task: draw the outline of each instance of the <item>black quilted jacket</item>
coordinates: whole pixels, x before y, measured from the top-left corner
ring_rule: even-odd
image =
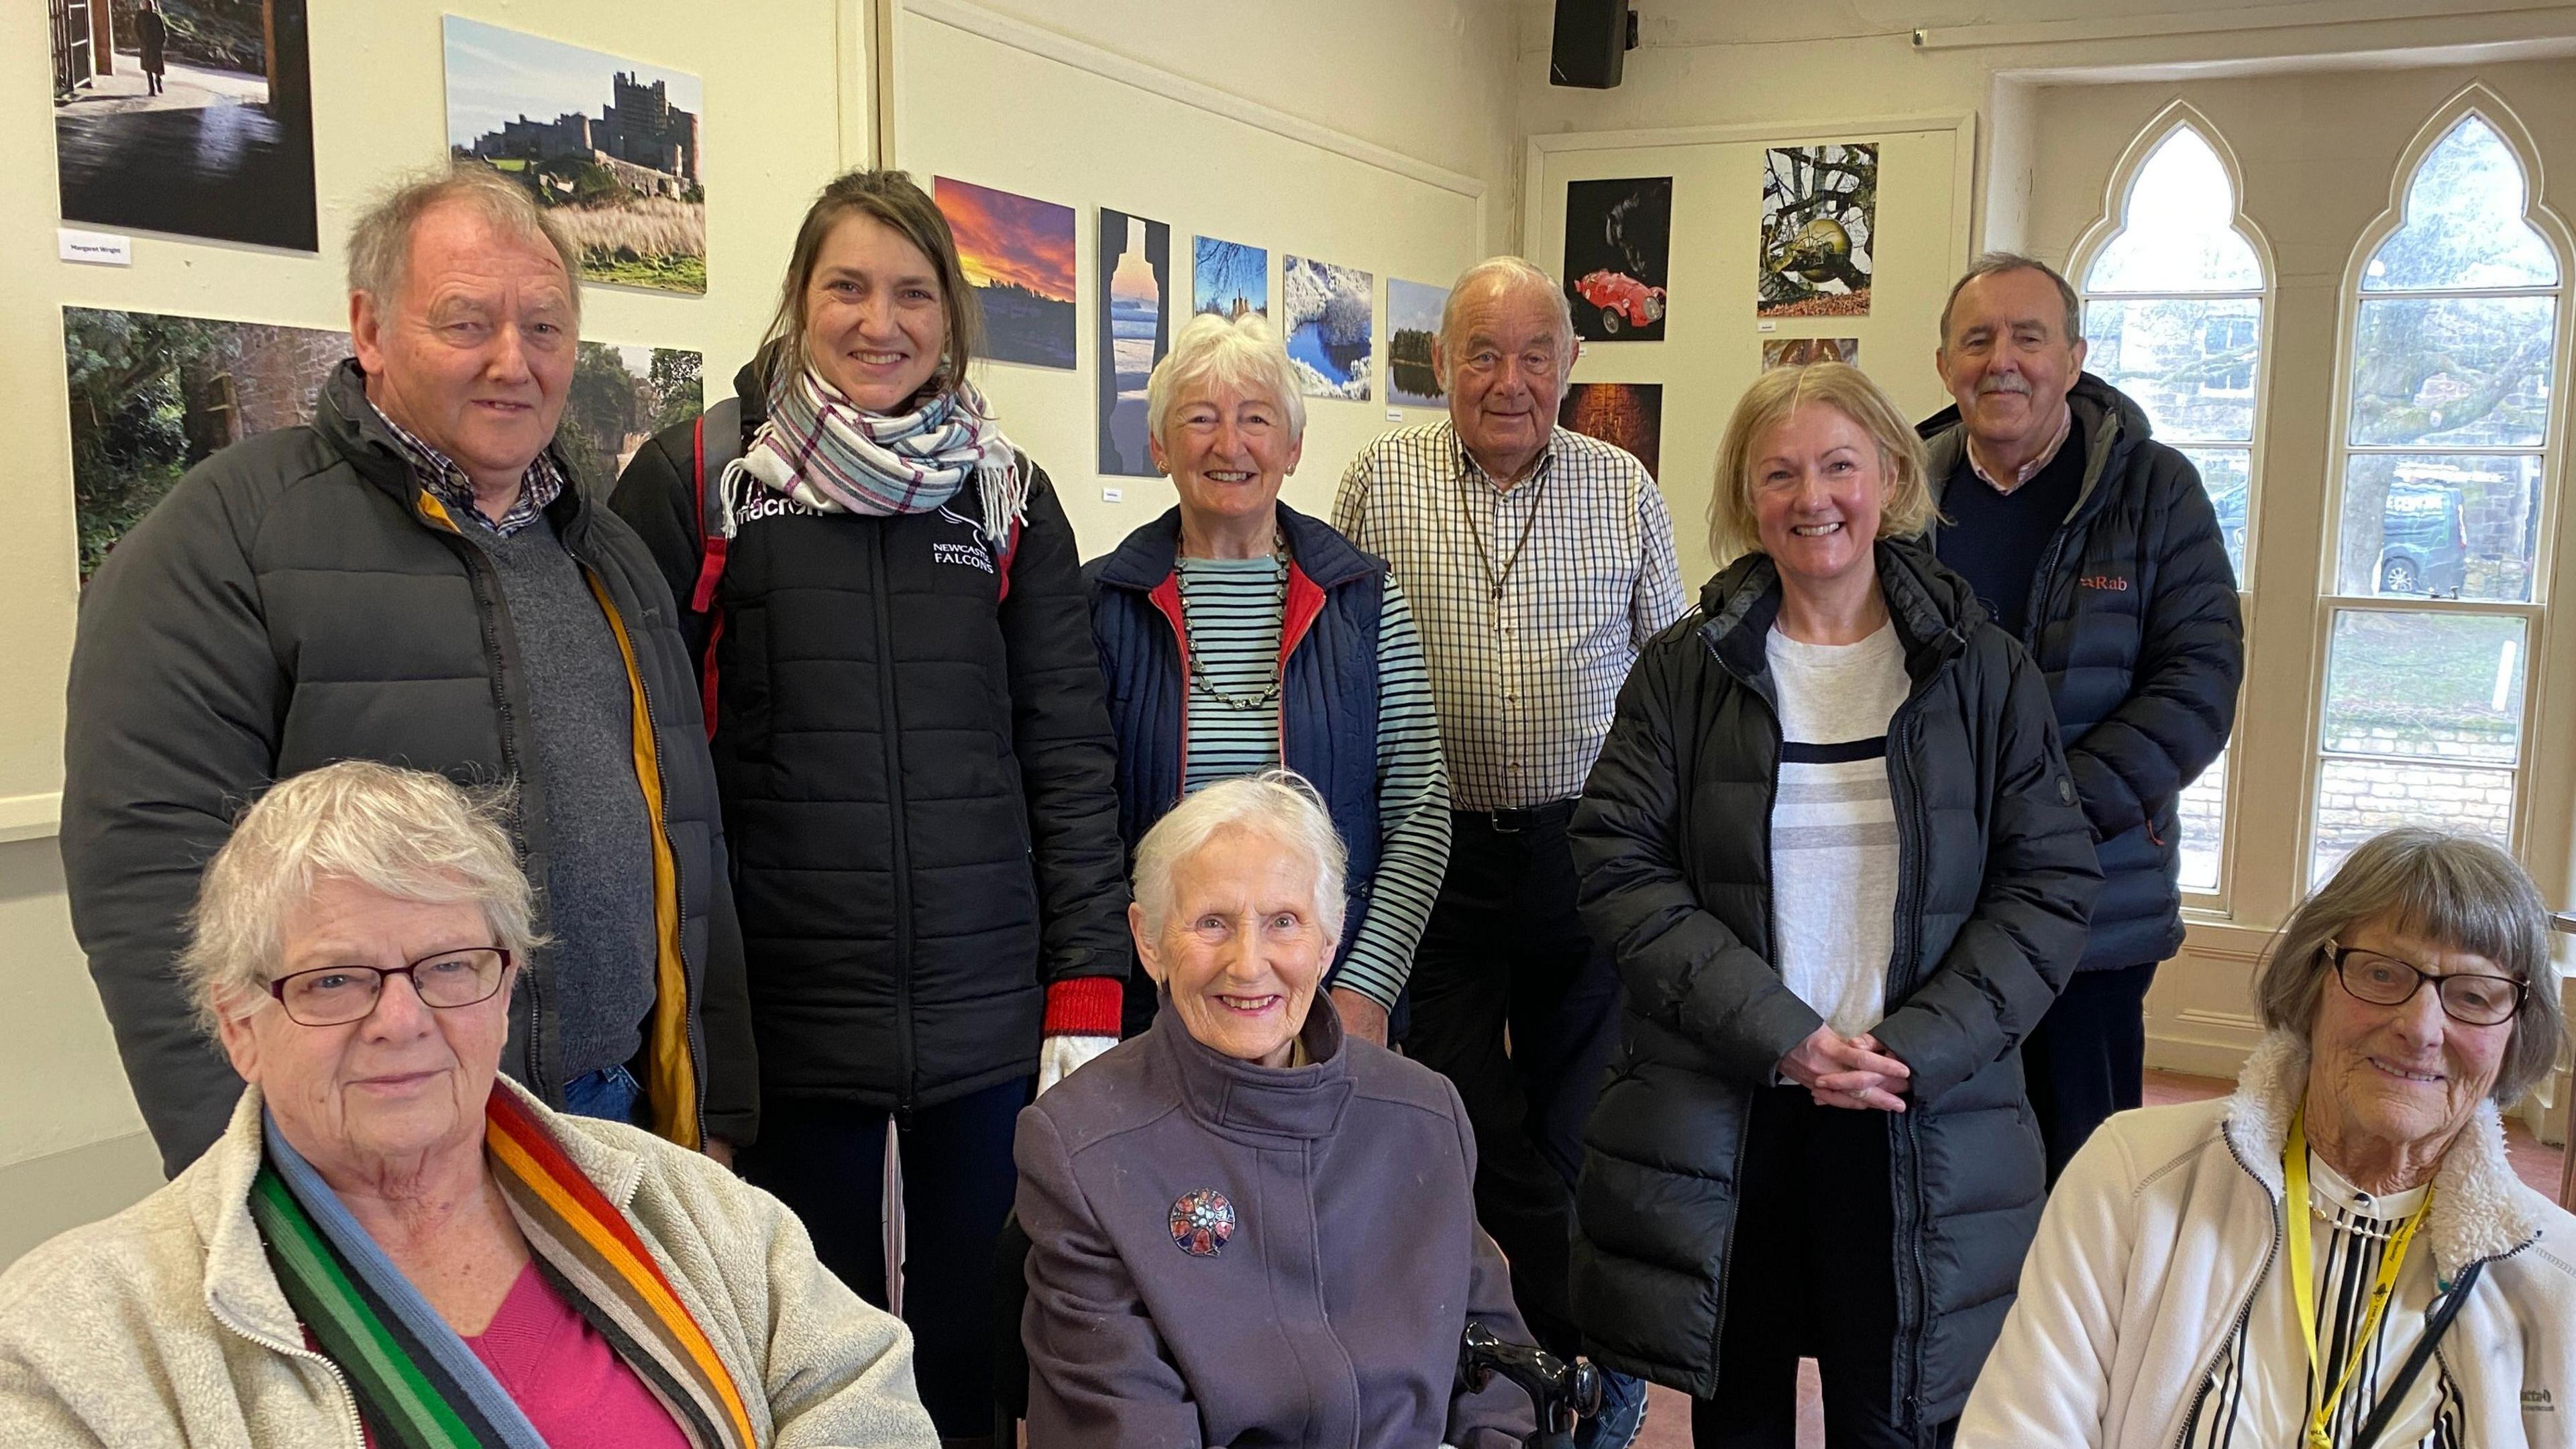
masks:
[[[884,518],[819,513],[756,485],[735,511],[737,531],[709,612],[689,610],[701,567],[692,424],[659,434],[630,462],[612,500],[660,559],[693,637],[715,654],[714,754],[734,866],[763,1095],[843,1101],[877,1110],[936,1104],[1035,1071],[1048,983],[1080,976],[1125,976],[1131,955],[1114,782],[1115,749],[1072,531],[1046,474],[1038,470],[1017,543],[985,539],[972,489],[934,511]],[[744,433],[762,417],[762,395],[749,368],[736,381]]]
[[[1631,676],[1570,831],[1586,925],[1613,949],[1624,987],[1621,1038],[1585,1136],[1572,1273],[1574,1308],[1592,1353],[1607,1364],[1703,1397],[1714,1390],[1747,1107],[1786,1053],[1824,1023],[1772,965],[1768,830],[1782,741],[1764,641],[1780,607],[1776,568],[1758,553],[1735,562],[1704,589],[1699,606],[1648,645]],[[1887,1115],[1896,1238],[1851,1249],[1894,1253],[1900,1309],[1892,1413],[1921,1426],[1956,1416],[2001,1325],[2044,1200],[2042,1152],[2015,1047],[2053,1001],[2079,957],[2098,874],[2037,671],[1920,543],[1880,543],[1880,583],[1904,646],[1913,689],[1889,727],[1889,766],[1900,849],[1898,920],[1884,1020],[1872,1033],[1912,1070],[1909,1112]]]

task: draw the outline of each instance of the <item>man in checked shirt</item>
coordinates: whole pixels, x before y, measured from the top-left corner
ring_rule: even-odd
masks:
[[[1610,724],[1617,695],[1642,645],[1685,609],[1668,510],[1644,465],[1621,448],[1554,426],[1559,399],[1578,350],[1565,295],[1542,270],[1508,255],[1470,266],[1450,291],[1433,357],[1450,418],[1385,434],[1363,450],[1343,476],[1332,521],[1359,546],[1388,560],[1414,605],[1439,713],[1455,808],[1448,872],[1414,962],[1406,1053],[1451,1077],[1477,1132],[1479,1217],[1510,1259],[1515,1300],[1543,1345],[1566,1355],[1580,1345],[1567,1303],[1567,1244],[1580,1138],[1615,1034],[1618,987],[1609,951],[1581,926],[1565,828]],[[1642,1413],[1642,1386],[1623,1379],[1579,1443],[1624,1445]]]

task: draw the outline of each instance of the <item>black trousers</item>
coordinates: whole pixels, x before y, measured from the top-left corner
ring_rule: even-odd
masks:
[[[2142,1101],[2144,1032],[2143,1002],[2155,976],[2156,962],[2124,968],[2077,972],[2021,1048],[2029,1094],[2042,1135],[2051,1187],[2097,1126],[2115,1112],[2137,1108]]]
[[[1614,1036],[1619,988],[1609,955],[1586,934],[1576,913],[1574,870],[1565,835],[1571,801],[1525,811],[1455,814],[1448,870],[1410,975],[1411,1021],[1402,1042],[1408,1055],[1449,1077],[1473,1125],[1479,1159],[1475,1192],[1479,1221],[1509,1259],[1515,1301],[1541,1344],[1562,1355],[1577,1352],[1580,1336],[1571,1319],[1567,1282],[1574,1180],[1580,1163],[1580,1133],[1599,1089]]]
[[[906,1209],[903,1318],[915,1335],[914,1371],[921,1399],[942,1438],[988,1436],[994,1424],[992,1289],[999,1236],[1014,1202],[1016,1179],[1012,1150],[1017,1113],[1031,1100],[1031,1081],[1023,1077],[935,1107],[919,1109],[899,1123],[889,1113],[801,1099],[765,1102],[760,1140],[741,1157],[745,1177],[785,1201],[808,1228],[820,1261],[862,1298],[882,1309],[890,1298],[882,1228],[885,1134],[891,1122],[899,1132]]]
[[[1734,1234],[1726,1258],[1727,1293],[1720,1333],[1717,1392],[1692,1404],[1694,1449],[1790,1449],[1796,1441],[1798,1359],[1818,1359],[1827,1444],[1894,1449],[1948,1443],[1956,1427],[1949,1423],[1916,1435],[1900,1432],[1893,1415],[1891,1367],[1897,1323],[1893,1194],[1889,1173],[1889,1116],[1881,1111],[1817,1107],[1804,1087],[1762,1089],[1750,1104]]]

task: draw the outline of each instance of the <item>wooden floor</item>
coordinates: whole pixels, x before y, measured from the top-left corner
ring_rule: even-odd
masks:
[[[2564,1151],[2543,1146],[2518,1122],[2508,1123],[2508,1153],[2518,1174],[2535,1189],[2554,1199],[2559,1187]],[[1688,1398],[1658,1386],[1651,1389],[1648,1421],[1636,1443],[1637,1449],[1686,1449],[1690,1443]],[[2143,1099],[2150,1106],[2199,1101],[2226,1095],[2235,1089],[2231,1081],[2158,1071],[2147,1071]],[[1798,1443],[1801,1449],[1822,1449],[1825,1443],[1815,1362],[1806,1359],[1800,1366]]]

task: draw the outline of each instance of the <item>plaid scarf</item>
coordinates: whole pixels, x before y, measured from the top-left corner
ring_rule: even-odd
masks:
[[[264,1121],[268,1157],[252,1189],[250,1206],[285,1296],[320,1349],[346,1375],[376,1443],[406,1449],[544,1449],[544,1442],[498,1381],[392,1263],[313,1168],[277,1131],[273,1119]],[[486,1151],[503,1193],[543,1272],[652,1390],[696,1449],[754,1449],[755,1435],[733,1378],[624,1215],[573,1165],[543,1126],[507,1090],[496,1085],[487,1102]]]
[[[770,385],[767,417],[741,458],[727,468],[726,484],[734,483],[737,470],[815,510],[881,517],[929,512],[951,501],[972,477],[978,481],[985,543],[997,552],[1006,547],[1014,526],[1025,518],[1028,483],[1015,449],[995,422],[981,392],[963,378],[948,386],[935,380],[915,412],[884,416],[863,410],[809,368],[800,368]],[[725,528],[731,536],[735,488],[726,488]]]

